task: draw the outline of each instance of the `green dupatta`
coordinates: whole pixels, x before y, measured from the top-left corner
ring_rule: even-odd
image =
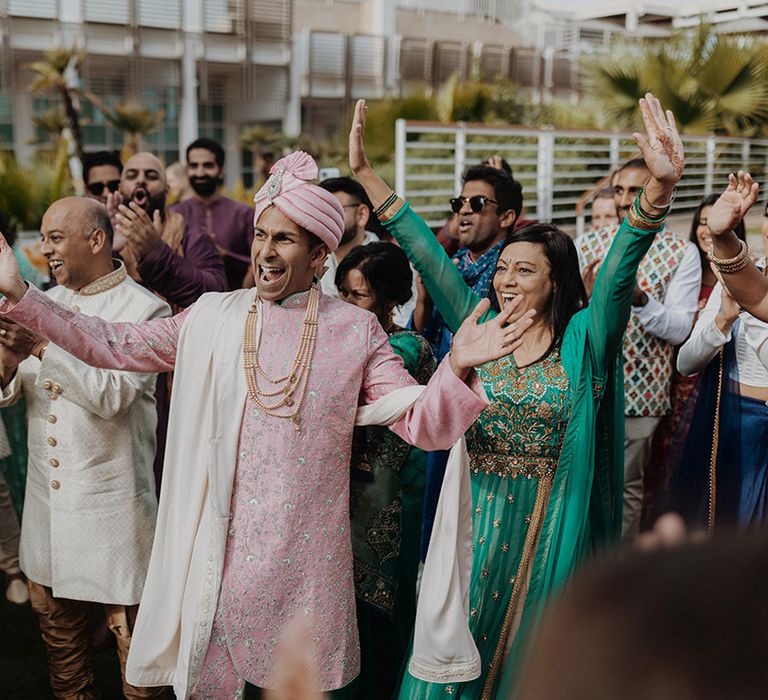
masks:
[[[624,221],[600,269],[589,306],[575,314],[567,326],[561,345],[561,358],[571,386],[572,410],[536,550],[520,628],[515,640],[529,640],[539,621],[547,603],[573,573],[586,554],[619,540],[621,530],[623,478],[624,404],[622,340],[631,312],[631,303],[639,264],[652,243],[655,233],[632,228]],[[427,291],[451,330],[455,332],[480,300],[465,283],[425,222],[406,205],[386,225],[422,277]],[[514,690],[519,664],[526,645],[515,643],[499,677],[497,695],[502,698]],[[490,310],[481,320],[492,318],[496,313]]]

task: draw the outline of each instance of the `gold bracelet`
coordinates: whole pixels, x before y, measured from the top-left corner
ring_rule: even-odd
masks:
[[[384,211],[377,215],[377,217],[382,223],[386,223],[396,216],[405,204],[405,200],[397,196],[393,201]]]
[[[373,214],[378,217],[388,209],[392,204],[396,200],[397,196],[395,192],[391,191],[387,198],[383,201],[381,205],[373,210]]]
[[[664,225],[664,220],[660,221],[649,221],[641,217],[636,211],[634,206],[630,206],[629,210],[626,217],[626,221],[632,228],[645,231],[656,232],[662,229]]]
[[[739,271],[748,265],[749,261],[749,253],[747,245],[743,241],[739,240],[740,250],[738,254],[732,258],[722,259],[715,256],[714,252],[710,253],[710,258],[713,264],[717,267],[719,271],[728,274],[734,273]]]

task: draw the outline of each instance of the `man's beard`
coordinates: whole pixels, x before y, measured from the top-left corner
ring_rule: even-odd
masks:
[[[202,197],[208,197],[214,194],[217,190],[222,181],[221,177],[204,176],[200,177],[189,177],[190,185],[195,193]]]
[[[346,228],[343,233],[340,241],[338,246],[342,246],[349,243],[356,237],[357,233],[357,225],[355,224],[350,227]]]
[[[151,220],[153,220],[154,212],[159,211],[163,220],[165,217],[166,194],[164,190],[151,196],[148,192],[146,203],[143,208]],[[136,192],[124,202],[127,207],[133,200]]]

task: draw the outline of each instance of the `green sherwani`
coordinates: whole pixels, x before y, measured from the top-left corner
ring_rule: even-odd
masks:
[[[629,316],[638,265],[652,242],[655,233],[635,229],[623,223],[599,273],[589,306],[572,317],[559,346],[549,356],[525,368],[516,368],[512,356],[480,367],[479,373],[491,404],[467,433],[473,497],[473,559],[470,592],[470,627],[482,658],[482,677],[470,683],[449,685],[430,684],[404,675],[399,698],[478,698],[505,697],[515,684],[520,656],[548,601],[588,553],[618,539],[620,534],[623,479],[623,389],[621,341]],[[387,225],[414,265],[441,314],[454,333],[480,300],[462,279],[428,227],[406,204]]]

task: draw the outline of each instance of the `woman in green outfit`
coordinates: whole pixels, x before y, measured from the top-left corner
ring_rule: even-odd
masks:
[[[335,698],[367,700],[388,700],[394,691],[413,628],[416,609],[416,591],[425,473],[425,453],[407,444],[386,428],[371,426],[354,430],[351,483],[351,525],[358,624],[361,647],[361,673],[351,684],[333,694]],[[373,312],[386,332],[393,350],[402,358],[406,369],[421,385],[428,382],[436,366],[429,343],[419,334],[399,327],[393,321],[394,309],[409,300],[412,293],[412,273],[406,254],[392,243],[381,242],[358,247],[350,252],[337,267],[335,282],[341,299]]]
[[[589,307],[580,278],[576,250],[569,237],[551,224],[539,224],[513,233],[501,253],[490,296],[494,310],[516,304],[511,323],[533,308],[537,318],[512,356],[479,367],[478,373],[492,404],[466,434],[470,459],[473,517],[472,528],[473,554],[469,596],[469,627],[481,658],[481,677],[463,682],[426,682],[406,673],[400,688],[399,698],[505,698],[513,691],[521,655],[544,607],[585,556],[598,547],[617,540],[620,533],[622,493],[623,393],[620,344],[630,313],[638,265],[668,213],[673,190],[683,171],[683,149],[671,112],[664,112],[652,94],[639,101],[647,133],[634,136],[652,175],[619,230],[600,271]],[[403,201],[396,198],[368,164],[363,145],[365,102],[359,101],[350,135],[350,164],[383,220],[410,258],[445,321],[454,331],[480,301],[467,287],[427,226]],[[483,198],[470,204],[475,216],[496,203]]]

